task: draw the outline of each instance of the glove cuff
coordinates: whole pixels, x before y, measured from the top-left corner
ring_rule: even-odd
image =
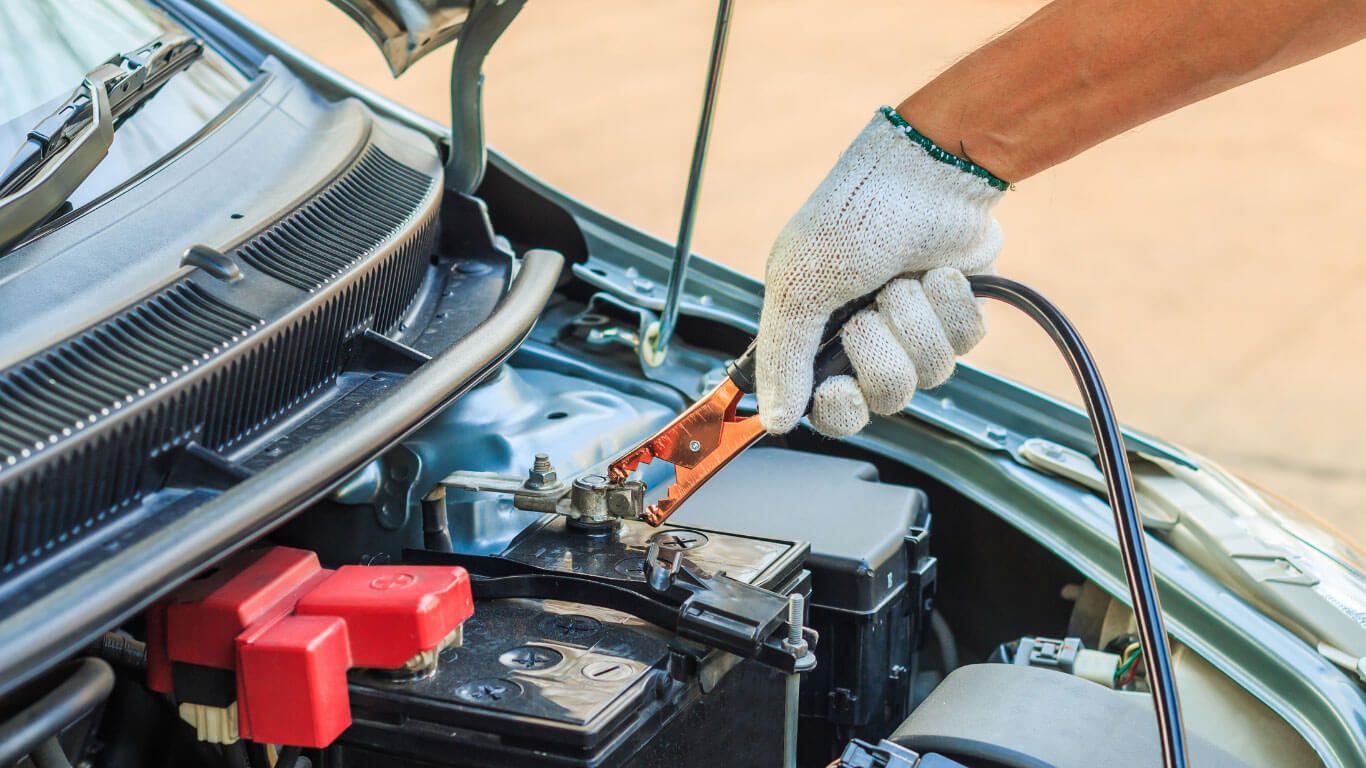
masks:
[[[883,105],[879,111],[896,129],[927,152],[934,159],[955,167],[965,172],[983,179],[993,188],[1003,191],[1013,190],[1013,184],[997,177],[986,169],[969,160],[958,156],[940,147],[932,140],[917,130],[892,107]]]

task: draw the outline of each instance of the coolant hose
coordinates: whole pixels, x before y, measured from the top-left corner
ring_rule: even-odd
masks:
[[[1131,473],[1121,431],[1101,376],[1083,340],[1063,313],[1043,296],[1027,286],[999,276],[985,275],[969,277],[975,295],[998,300],[1017,308],[1043,327],[1066,359],[1081,392],[1097,444],[1100,467],[1106,479],[1108,500],[1115,518],[1122,560],[1142,645],[1142,652],[1156,713],[1165,768],[1186,768],[1187,756],[1184,731],[1168,643],[1132,481]]]
[[[114,684],[114,673],[108,663],[92,657],[78,659],[70,674],[60,683],[35,701],[0,724],[0,765],[7,768],[40,747],[49,739],[93,710],[109,696]]]

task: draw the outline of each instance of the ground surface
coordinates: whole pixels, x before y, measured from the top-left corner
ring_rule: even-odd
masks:
[[[1157,121],[1022,185],[997,209],[1006,234],[1002,273],[1033,283],[1065,308],[1086,337],[1106,374],[1118,410],[1128,423],[1214,458],[1332,521],[1352,539],[1366,543],[1366,466],[1357,439],[1366,428],[1366,325],[1355,312],[1366,299],[1366,98],[1366,46],[1360,45]],[[914,0],[742,0],[737,6],[695,243],[698,252],[753,273],[761,272],[770,240],[880,103],[896,103],[919,83],[1039,5],[1025,0],[963,0],[947,5]],[[676,227],[714,12],[712,3],[627,0],[532,0],[497,48],[486,72],[490,143],[558,187],[648,230],[671,237]],[[357,80],[435,118],[448,114],[448,52],[438,52],[395,82],[359,28],[322,0],[233,0],[251,18]],[[990,337],[969,359],[980,365],[1073,400],[1071,379],[1045,339],[1029,323],[996,308]]]

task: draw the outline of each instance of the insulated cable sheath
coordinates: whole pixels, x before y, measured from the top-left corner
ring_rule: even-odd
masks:
[[[1187,768],[1187,752],[1169,646],[1132,481],[1131,472],[1119,424],[1098,369],[1083,340],[1066,316],[1042,295],[1026,285],[994,275],[981,275],[968,278],[976,296],[997,300],[1021,310],[1043,328],[1063,354],[1081,392],[1097,444],[1100,467],[1106,479],[1108,499],[1115,518],[1122,561],[1141,640],[1141,649],[1156,712],[1164,766],[1168,768]]]
[[[1186,748],[1167,636],[1164,629],[1155,581],[1149,560],[1122,434],[1099,370],[1079,334],[1065,315],[1042,295],[1026,285],[993,274],[968,277],[975,295],[997,300],[1021,310],[1043,328],[1063,354],[1081,392],[1098,449],[1100,467],[1106,479],[1108,500],[1115,517],[1124,571],[1141,638],[1142,652],[1154,701],[1165,768],[1187,768]],[[851,316],[872,304],[877,294],[872,292],[839,308],[827,324],[814,362],[813,389],[832,376],[850,373],[852,367],[843,347],[841,329]],[[756,387],[755,375],[756,347],[753,343],[728,369],[728,375],[741,392],[753,392]]]

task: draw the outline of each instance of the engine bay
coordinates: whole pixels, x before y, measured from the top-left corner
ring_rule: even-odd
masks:
[[[999,499],[898,458],[872,440],[828,441],[804,430],[762,440],[694,489],[661,526],[649,516],[677,478],[665,462],[641,462],[625,477],[612,461],[674,421],[725,376],[745,342],[744,323],[699,295],[681,316],[669,366],[643,372],[638,356],[660,297],[632,261],[593,259],[590,245],[630,252],[632,232],[568,213],[510,167],[490,167],[475,196],[450,186],[456,151],[356,99],[328,100],[274,57],[232,114],[159,174],[199,195],[169,217],[148,198],[154,185],[127,190],[128,216],[82,216],[0,261],[0,316],[14,320],[0,369],[0,470],[0,605],[9,674],[0,679],[0,765],[468,768],[500,766],[1148,766],[1160,762],[1150,683],[1134,611],[1038,531],[1004,519]],[[1314,752],[1291,724],[1189,646],[1176,643],[1170,656],[1184,696],[1195,765],[1315,765]],[[73,244],[94,238],[127,263],[116,285],[82,273],[85,318],[73,317],[41,290],[71,292],[72,282],[45,278],[84,255]],[[271,146],[288,185],[265,173],[213,200],[206,185]],[[912,449],[953,451],[970,443],[955,432]],[[995,490],[1024,505],[1033,487],[1022,481]],[[729,417],[755,408],[737,389]],[[67,326],[25,331],[59,314]]]
[[[931,765],[1150,764],[1154,739],[1143,671],[1122,665],[1133,636],[1131,613],[1051,554],[947,488],[858,452],[800,437],[754,448],[720,473],[662,528],[624,519],[607,528],[577,525],[573,516],[517,510],[508,494],[446,487],[439,517],[431,494],[397,514],[383,504],[398,491],[363,488],[367,478],[390,486],[422,462],[493,474],[519,469],[530,482],[587,476],[641,432],[672,417],[671,404],[577,377],[516,363],[506,365],[398,451],[321,503],[203,578],[188,583],[99,646],[118,671],[118,685],[101,718],[79,733],[113,765],[279,764],[282,757],[321,766],[770,765],[810,765],[937,756]],[[313,597],[342,575],[378,590],[455,571],[474,596],[468,610],[433,609],[450,624],[393,636],[363,624],[365,596]],[[1203,679],[1204,715],[1285,758],[1287,727],[1187,652],[1179,656],[1187,679]],[[340,672],[327,672],[327,633],[282,641],[278,660],[263,664],[258,623],[279,625],[281,610],[295,623],[343,614],[352,648]],[[809,642],[814,665],[798,671],[762,648],[766,633],[785,638],[789,595],[801,595],[797,637]],[[413,654],[376,667],[361,649],[373,636]],[[1200,737],[1194,751],[1216,765],[1274,764],[1238,761]],[[1097,716],[1132,723],[1128,739],[1094,729]],[[141,741],[129,741],[132,716],[155,724]],[[236,642],[236,653],[207,659],[204,647]],[[440,640],[423,652],[404,643],[419,635]],[[443,580],[427,597],[444,605],[451,585]],[[287,593],[295,608],[261,608]],[[391,630],[424,613],[385,618]],[[676,563],[663,590],[651,577]],[[1077,713],[1058,725],[1054,707]]]

